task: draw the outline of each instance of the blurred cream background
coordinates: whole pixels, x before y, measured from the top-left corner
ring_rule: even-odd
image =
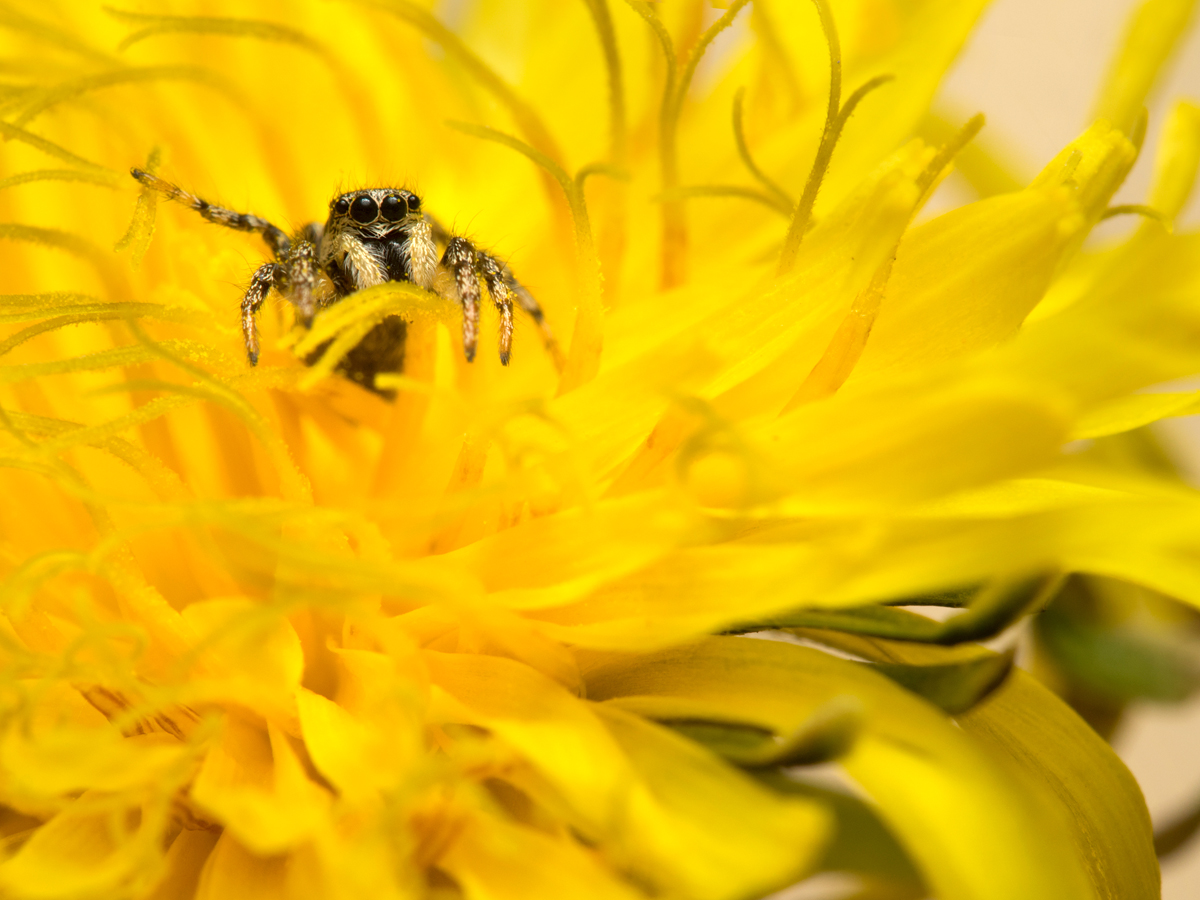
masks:
[[[987,137],[1007,149],[1017,172],[1030,177],[1087,126],[1095,92],[1105,73],[1109,55],[1121,39],[1127,18],[1143,0],[995,0],[943,88],[942,101],[947,107],[968,115],[981,110],[988,116]],[[1200,798],[1200,697],[1180,707],[1144,707],[1134,712],[1115,737],[1115,746],[1142,785],[1155,824],[1169,820]],[[1181,97],[1200,103],[1200,21],[1194,21],[1191,33],[1182,39],[1174,58],[1149,105],[1150,117],[1146,149],[1115,202],[1144,202],[1162,124],[1171,105]],[[1200,835],[1163,864],[1163,900],[1197,900],[1200,896]],[[1200,417],[1164,423],[1163,436],[1181,456],[1195,483],[1200,482]],[[1179,226],[1200,228],[1200,200],[1194,197]],[[1097,237],[1112,236],[1135,224],[1127,216],[1107,222]],[[948,183],[946,201],[955,201],[953,185]]]

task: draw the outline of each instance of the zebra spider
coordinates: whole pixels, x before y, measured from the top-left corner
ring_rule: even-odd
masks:
[[[326,224],[308,223],[290,237],[265,219],[216,206],[152,174],[133,167],[130,174],[142,184],[192,208],[208,221],[241,231],[260,233],[275,257],[255,270],[241,305],[242,330],[250,365],[256,365],[260,351],[255,317],[270,291],[275,289],[294,306],[298,320],[308,326],[318,310],[362,289],[390,281],[407,281],[458,302],[463,310],[463,345],[467,361],[473,361],[477,344],[482,280],[501,315],[499,352],[502,365],[510,361],[514,301],[540,326],[545,343],[557,362],[558,350],[539,304],[503,262],[459,236],[454,236],[421,209],[420,197],[405,189],[377,188],[352,191],[331,199]],[[378,323],[342,361],[339,368],[346,377],[374,391],[375,374],[402,371],[407,323],[395,315]],[[445,248],[439,260],[438,247]]]

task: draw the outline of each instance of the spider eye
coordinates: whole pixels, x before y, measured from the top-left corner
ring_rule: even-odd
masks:
[[[421,203],[420,198],[413,194],[409,193],[407,196],[408,208],[411,213],[417,213],[420,209]]]
[[[343,197],[337,200],[334,206],[335,214],[344,215],[349,211],[349,201]]]
[[[407,205],[403,198],[393,195],[389,195],[383,201],[381,205],[381,211],[383,216],[387,221],[396,222],[403,218],[407,212]]]
[[[354,200],[351,206],[351,214],[354,220],[362,224],[366,224],[375,220],[378,214],[378,207],[374,199],[368,196],[361,196]]]

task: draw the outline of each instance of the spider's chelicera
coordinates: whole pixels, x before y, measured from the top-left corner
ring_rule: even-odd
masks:
[[[379,188],[350,191],[332,199],[326,224],[310,223],[290,237],[265,219],[216,206],[154,175],[135,168],[130,172],[140,183],[196,210],[207,220],[233,229],[260,233],[275,257],[255,271],[241,305],[243,335],[250,364],[256,364],[261,350],[254,318],[272,288],[294,305],[299,322],[309,325],[317,311],[359,290],[390,281],[407,281],[460,303],[463,313],[463,346],[468,362],[474,359],[478,335],[482,281],[500,313],[499,360],[507,366],[510,357],[514,302],[534,319],[552,351],[556,349],[541,308],[503,262],[459,236],[452,235],[422,209],[419,196],[405,189]],[[402,371],[406,328],[403,318],[392,316],[379,323],[345,358],[339,367],[346,376],[372,390],[376,373]]]

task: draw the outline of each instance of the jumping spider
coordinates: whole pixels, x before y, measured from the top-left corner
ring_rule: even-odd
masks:
[[[234,229],[261,234],[275,258],[256,269],[241,305],[242,329],[250,365],[256,365],[261,350],[254,317],[273,288],[294,306],[298,320],[308,327],[318,310],[362,289],[390,281],[407,281],[460,303],[463,311],[463,346],[468,362],[474,359],[478,333],[482,279],[501,316],[499,347],[501,364],[508,365],[511,347],[514,301],[537,323],[552,354],[557,350],[540,306],[504,263],[460,236],[454,236],[421,209],[421,199],[409,190],[384,188],[356,190],[336,196],[330,203],[327,223],[306,225],[289,238],[281,229],[259,217],[218,207],[152,174],[133,167],[131,175],[142,184],[192,208],[208,221]],[[373,391],[375,374],[402,370],[407,323],[393,315],[376,325],[344,359],[339,368],[346,376]],[[445,247],[439,261],[437,247]]]

